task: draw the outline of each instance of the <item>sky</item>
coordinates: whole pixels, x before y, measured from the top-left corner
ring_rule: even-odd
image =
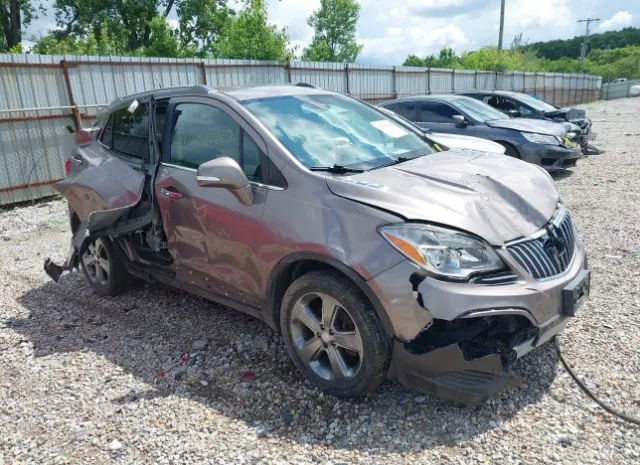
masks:
[[[415,54],[422,57],[439,51],[443,47],[452,47],[458,52],[469,51],[488,45],[497,45],[499,26],[500,0],[396,0],[392,1],[360,0],[361,9],[357,30],[357,39],[364,47],[357,61],[364,64],[401,64],[409,54]],[[575,20],[590,17],[602,19],[591,26],[593,33],[619,29],[629,26],[640,27],[640,0],[506,0],[504,43],[508,46],[515,35],[522,31],[524,39],[532,42],[575,37],[584,33],[584,24],[578,24]],[[306,20],[319,6],[321,0],[268,0],[270,22],[287,28],[292,44],[298,46],[300,52],[310,41],[314,31],[306,24]],[[53,0],[44,0],[44,5],[48,7],[49,13],[32,23],[26,32],[25,38],[36,36],[55,26],[55,19],[50,5]]]

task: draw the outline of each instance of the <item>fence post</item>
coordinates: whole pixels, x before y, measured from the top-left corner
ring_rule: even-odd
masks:
[[[286,60],[288,61],[285,64],[285,69],[287,73],[288,84],[292,82],[291,77],[291,64],[290,60]]]
[[[345,63],[345,78],[346,90],[346,94],[349,95],[350,93],[349,71],[349,64],[347,63]]]
[[[512,71],[511,82],[511,90],[513,91],[517,90],[515,88],[515,71]]]
[[[533,95],[536,96],[537,94],[537,79],[538,73],[536,72],[534,72],[534,78]]]
[[[427,67],[427,95],[431,95],[431,88],[430,84],[431,72],[431,68],[429,67]]]
[[[474,73],[474,83],[473,87],[475,91],[476,90],[478,89],[477,85],[478,71],[477,68]]]
[[[73,93],[67,64],[66,60],[60,60],[60,66],[62,70],[64,80],[69,99],[69,103],[73,108],[73,114],[75,126],[76,131],[79,131],[81,127],[81,122],[79,109],[75,101]]]
[[[494,77],[494,83],[493,90],[497,90],[498,86],[497,87],[498,79],[498,71],[496,71]]]
[[[394,65],[392,68],[392,94],[394,99],[396,99],[398,94],[397,93],[396,71],[396,66]]]
[[[452,69],[451,72],[451,89],[452,93],[455,93],[455,69]]]
[[[207,85],[207,79],[205,65],[204,61],[200,61],[202,62],[199,62],[199,66],[201,74],[201,80],[203,85]]]

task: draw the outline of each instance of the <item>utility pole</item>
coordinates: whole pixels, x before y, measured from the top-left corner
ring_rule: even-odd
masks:
[[[503,47],[503,42],[504,24],[505,2],[505,0],[501,0],[500,24],[499,34],[498,51],[501,51]]]
[[[586,23],[585,33],[581,47],[580,57],[580,61],[581,71],[584,72],[584,61],[587,51],[589,41],[590,29],[590,23],[593,22],[600,21],[600,18],[586,18],[588,19],[583,19],[576,21],[579,23]]]

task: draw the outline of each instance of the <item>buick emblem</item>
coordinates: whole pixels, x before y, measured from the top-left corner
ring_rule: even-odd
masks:
[[[549,256],[553,257],[558,261],[563,258],[567,253],[567,248],[565,240],[559,236],[553,227],[548,228],[548,239],[544,242],[543,247],[545,251]]]

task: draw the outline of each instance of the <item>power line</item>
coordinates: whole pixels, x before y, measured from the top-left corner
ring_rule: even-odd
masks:
[[[576,22],[581,23],[586,23],[585,33],[581,47],[580,58],[580,66],[582,71],[584,71],[584,61],[587,51],[589,41],[590,29],[590,23],[600,21],[600,18],[588,18],[586,19],[581,19]]]

